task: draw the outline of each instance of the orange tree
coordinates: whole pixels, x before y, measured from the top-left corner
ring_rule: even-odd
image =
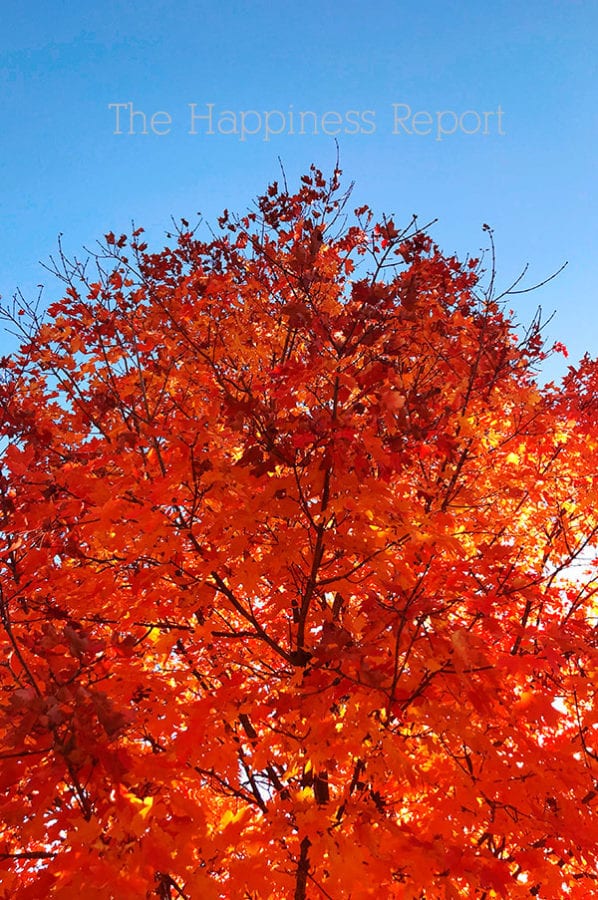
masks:
[[[597,368],[586,358],[560,385],[539,387],[534,374],[545,355],[537,322],[522,339],[490,287],[480,289],[480,264],[444,256],[415,222],[403,230],[361,208],[350,218],[337,171],[329,182],[314,168],[294,195],[273,184],[246,217],[219,219],[220,231],[204,243],[183,219],[172,246],[151,254],[138,231],[129,239],[108,234],[92,268],[61,258],[64,295],[43,318],[25,304],[4,311],[21,329],[21,350],[2,361],[0,765],[1,898],[292,898],[597,897],[598,738],[594,694],[598,666],[595,602]]]

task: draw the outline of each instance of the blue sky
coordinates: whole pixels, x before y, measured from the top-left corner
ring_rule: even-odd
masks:
[[[39,263],[55,252],[60,232],[67,252],[78,254],[108,231],[127,231],[133,219],[160,246],[172,216],[191,218],[199,209],[212,222],[224,207],[241,211],[279,174],[279,156],[292,186],[313,161],[327,173],[333,168],[338,140],[346,182],[355,181],[355,206],[365,202],[405,223],[414,212],[423,220],[440,219],[431,232],[444,251],[475,255],[488,244],[481,227],[486,221],[495,230],[499,286],[507,286],[529,262],[528,286],[546,277],[568,259],[568,269],[541,291],[512,298],[519,320],[528,323],[538,304],[557,315],[548,327],[548,337],[568,344],[571,362],[587,351],[598,354],[596,211],[597,78],[594,47],[598,26],[598,5],[592,0],[548,0],[519,3],[380,2],[370,9],[358,2],[304,2],[300,4],[123,2],[3,5],[0,65],[0,293],[6,302],[18,286],[31,299],[43,282],[48,303],[61,290]],[[128,107],[121,107],[121,134],[116,134],[116,104],[129,104],[146,115],[146,135],[139,115],[133,120],[137,133],[129,134]],[[234,113],[239,130],[242,111],[253,135],[227,134],[233,120],[219,119],[226,109]],[[213,134],[205,134],[207,120],[196,120],[193,134],[190,103],[200,115],[213,103]],[[568,362],[554,359],[545,375],[558,378]],[[305,111],[304,133],[300,135],[299,114]],[[282,133],[266,135],[266,122]]]

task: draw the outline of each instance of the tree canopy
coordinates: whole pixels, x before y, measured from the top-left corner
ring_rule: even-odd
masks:
[[[130,237],[110,235],[87,264],[58,258],[64,296],[43,314],[21,301],[3,312],[22,334],[20,350],[1,361],[0,586],[0,897],[18,900],[144,897],[249,900],[388,897],[409,899],[598,897],[598,713],[594,702],[598,663],[596,601],[598,367],[587,357],[559,385],[539,385],[536,371],[547,353],[537,319],[523,336],[479,260],[444,255],[414,219],[404,228],[364,207],[351,212],[337,172],[328,180],[314,167],[295,193],[275,183],[241,218],[224,213],[209,240],[182,220],[169,246],[152,253],[138,228]]]

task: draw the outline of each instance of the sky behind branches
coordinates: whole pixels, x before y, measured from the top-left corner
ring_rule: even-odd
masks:
[[[598,4],[573,0],[515,3],[380,2],[369,11],[362,3],[306,2],[301,4],[153,2],[123,4],[108,2],[3,4],[0,67],[0,177],[0,293],[5,303],[19,287],[30,301],[43,283],[45,303],[57,298],[61,287],[40,265],[56,252],[59,233],[67,254],[80,256],[108,231],[129,232],[132,221],[146,228],[152,246],[162,247],[171,216],[192,219],[197,211],[212,223],[225,207],[242,213],[283,167],[291,190],[313,161],[328,175],[335,165],[337,141],[346,185],[354,181],[354,207],[365,203],[405,224],[415,212],[422,223],[438,218],[430,233],[445,252],[477,256],[488,244],[483,222],[495,229],[498,289],[506,288],[529,263],[523,289],[543,280],[568,260],[567,269],[540,291],[513,296],[510,304],[524,326],[541,304],[546,316],[557,311],[545,334],[568,345],[570,359],[553,358],[544,375],[556,379],[583,353],[598,354],[596,303],[596,67],[594,46],[598,28]]]

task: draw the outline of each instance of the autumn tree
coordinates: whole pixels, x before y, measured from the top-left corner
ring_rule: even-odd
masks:
[[[557,386],[536,381],[545,353],[538,320],[522,335],[479,261],[444,256],[415,219],[404,228],[361,207],[352,214],[337,171],[329,182],[314,168],[294,194],[275,183],[241,219],[225,213],[207,241],[183,219],[168,248],[151,253],[137,228],[130,237],[107,234],[101,251],[86,263],[57,259],[64,295],[42,314],[21,300],[4,312],[21,336],[20,350],[2,361],[0,616],[0,897],[15,900],[158,897],[209,900],[517,898],[598,897],[598,714],[594,700],[598,664],[596,602],[598,366],[587,357]]]

